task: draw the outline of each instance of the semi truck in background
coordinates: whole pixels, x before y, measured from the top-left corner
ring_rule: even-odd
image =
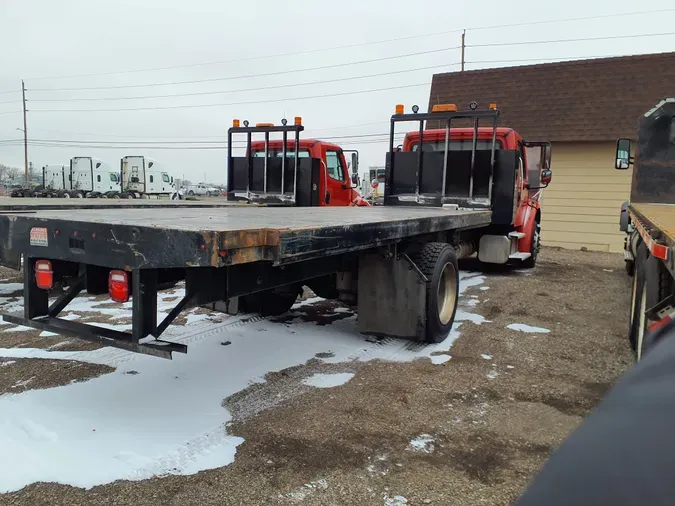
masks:
[[[120,193],[121,187],[120,182],[119,173],[108,164],[100,159],[89,157],[72,157],[70,163],[70,187],[68,193],[63,194],[64,197],[82,198],[105,198],[112,197]]]
[[[156,160],[142,156],[126,156],[121,159],[121,167],[119,171],[100,159],[89,157],[72,157],[68,166],[58,165],[47,165],[43,167],[42,184],[34,188],[16,188],[9,194],[13,197],[103,198],[157,198],[168,197],[172,199],[179,199],[183,196],[176,191],[174,181]]]
[[[163,168],[162,164],[156,160],[145,156],[126,156],[121,159],[122,192],[120,198],[162,198],[181,199],[182,195],[176,189],[173,177],[168,174]]]
[[[617,141],[615,163],[616,170],[626,170],[633,166],[630,201],[622,204],[620,229],[626,233],[624,252],[627,270],[633,277],[629,322],[628,338],[638,361],[653,346],[658,338],[658,328],[675,318],[675,98],[668,98],[661,101],[639,119],[635,155],[631,156],[633,146],[630,139],[622,138]]]

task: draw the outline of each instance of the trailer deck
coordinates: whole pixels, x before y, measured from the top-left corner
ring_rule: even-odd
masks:
[[[113,209],[128,208],[186,207],[194,207],[198,208],[209,207],[225,207],[242,204],[223,199],[219,200],[180,200],[158,199],[96,199],[90,198],[79,199],[73,198],[69,199],[47,198],[22,198],[0,197],[0,212],[39,210],[82,209],[102,209],[109,208]]]
[[[447,208],[358,207],[322,208],[233,206],[219,208],[97,209],[60,211],[52,210],[0,215],[0,263],[12,267],[10,251],[22,251],[35,258],[45,255],[50,258],[124,269],[206,267],[219,267],[263,260],[272,261],[277,265],[362,250],[413,236],[453,229],[460,230],[490,225],[491,211],[455,210]]]
[[[668,242],[675,243],[675,204],[636,203],[630,205],[633,209],[640,213],[640,215],[668,236]]]

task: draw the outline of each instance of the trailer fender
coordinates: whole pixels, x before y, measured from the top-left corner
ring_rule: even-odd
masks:
[[[522,225],[516,230],[525,234],[518,242],[518,252],[530,252],[532,243],[533,236],[535,229],[535,222],[540,222],[541,216],[540,209],[529,207],[525,210]]]

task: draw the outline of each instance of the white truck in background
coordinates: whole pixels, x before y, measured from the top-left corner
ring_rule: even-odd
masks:
[[[65,188],[70,191],[63,194],[63,197],[82,198],[114,198],[118,196],[121,190],[119,174],[108,164],[100,159],[89,157],[73,157],[70,162],[69,187]]]
[[[47,165],[42,167],[42,187],[39,191],[43,197],[51,198],[54,197],[62,197],[64,193],[68,191],[70,186],[69,175],[69,170],[63,165]]]
[[[384,197],[385,175],[385,167],[370,166],[368,172],[364,172],[361,181],[361,186],[360,191],[363,198],[375,205],[383,203]]]
[[[167,197],[173,200],[182,199],[181,192],[176,191],[174,180],[163,168],[160,162],[149,157],[141,156],[126,156],[121,159],[122,191],[119,197],[124,198],[158,198]]]
[[[186,191],[187,189],[187,195],[192,196],[216,196],[220,195],[220,191],[218,188],[214,187],[202,182],[195,185],[188,185]]]

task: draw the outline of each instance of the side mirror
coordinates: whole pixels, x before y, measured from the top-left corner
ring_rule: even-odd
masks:
[[[170,181],[173,185],[174,181],[174,178],[172,177],[171,176]]]
[[[371,186],[374,190],[375,189],[379,186],[379,183],[377,179],[373,179],[371,182]]]
[[[633,162],[633,160],[630,155],[631,151],[631,140],[626,138],[620,138],[617,142],[615,160],[615,169],[620,170],[627,170]]]
[[[358,174],[358,153],[354,151],[351,155],[351,170],[354,175]]]
[[[550,169],[546,169],[542,171],[541,176],[541,184],[545,187],[549,185],[552,179],[552,172]]]
[[[351,180],[352,184],[358,186],[359,180],[358,174],[356,173],[352,173],[351,178]]]

